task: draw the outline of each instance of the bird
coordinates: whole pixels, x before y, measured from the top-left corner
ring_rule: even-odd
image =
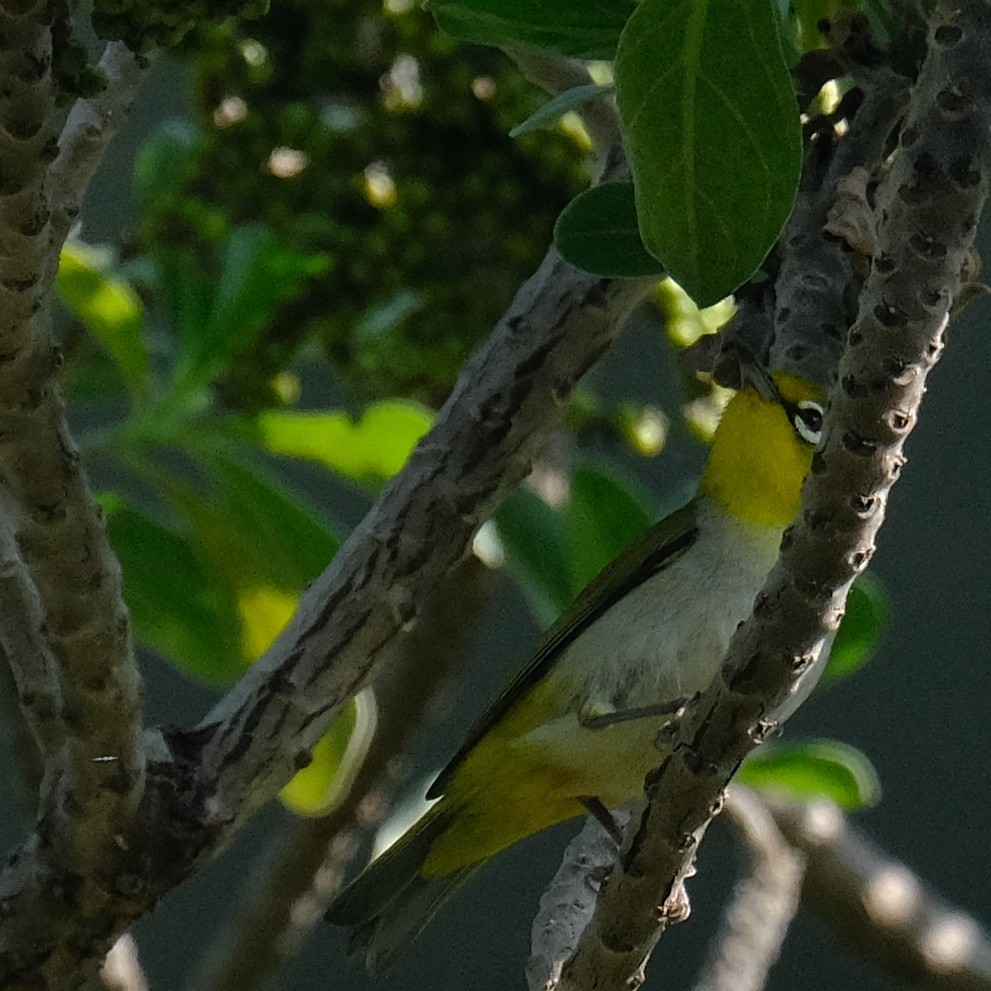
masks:
[[[825,407],[825,390],[800,376],[750,363],[743,366],[741,388],[730,398],[715,432],[695,497],[637,538],[585,588],[545,634],[525,666],[477,724],[426,793],[436,801],[416,824],[341,892],[327,909],[327,921],[349,928],[349,952],[361,956],[373,977],[386,974],[456,888],[488,858],[544,828],[590,812],[615,836],[619,831],[610,812],[642,799],[644,777],[663,760],[661,729],[693,694],[703,691],[717,674],[734,631],[747,615],[778,555],[782,534],[798,513],[803,483],[821,434]],[[787,717],[817,680],[824,656],[777,715]]]

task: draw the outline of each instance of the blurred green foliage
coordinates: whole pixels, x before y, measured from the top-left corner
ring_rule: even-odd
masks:
[[[327,259],[327,268],[302,282],[254,342],[230,362],[223,380],[226,400],[244,409],[258,408],[272,401],[271,379],[305,340],[315,336],[346,383],[367,397],[405,395],[435,406],[443,400],[467,354],[498,318],[523,279],[539,264],[560,208],[587,182],[586,147],[579,138],[558,132],[511,139],[508,133],[544,101],[501,52],[458,46],[413,5],[365,0],[275,0],[267,17],[255,22],[235,20],[201,26],[186,41],[192,72],[195,127],[166,129],[147,147],[138,164],[141,217],[137,247],[159,260],[179,252],[197,261],[217,250],[238,226],[261,222],[282,246]]]

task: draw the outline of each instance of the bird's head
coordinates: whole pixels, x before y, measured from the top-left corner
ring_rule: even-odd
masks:
[[[769,372],[753,367],[745,371],[745,384],[728,403],[718,426],[700,485],[700,493],[733,517],[750,526],[783,528],[793,521],[798,512],[803,484],[820,438],[825,406],[825,395],[821,388],[806,380],[784,372]]]

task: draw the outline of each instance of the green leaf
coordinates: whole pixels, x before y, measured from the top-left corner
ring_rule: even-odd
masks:
[[[562,512],[564,529],[568,539],[572,591],[576,594],[628,545],[648,528],[652,519],[645,507],[646,500],[630,486],[601,468],[586,463],[573,473],[569,500]]]
[[[193,168],[197,137],[195,129],[185,121],[177,119],[167,121],[143,145],[135,160],[133,182],[139,212],[144,213],[171,198]]]
[[[201,560],[192,541],[185,535],[149,517],[117,494],[106,494],[100,500],[106,514],[109,538],[122,566],[125,594],[138,641],[162,655],[186,675],[214,685],[228,685],[244,671],[236,646],[240,638],[235,590]]]
[[[366,690],[350,701],[313,749],[311,763],[296,774],[279,794],[280,800],[296,814],[308,816],[325,816],[344,798],[364,760],[373,737],[376,723],[376,712],[373,694]]]
[[[588,59],[612,59],[624,24],[636,6],[631,0],[582,0],[577,4],[568,0],[428,0],[426,5],[433,13],[439,26],[450,34],[463,40],[500,47],[524,46],[550,50],[566,56]]]
[[[770,0],[643,0],[623,30],[616,61],[617,98],[626,133],[641,231],[646,248],[701,306],[710,305],[732,292],[756,270],[773,244],[791,210],[801,167],[802,146],[798,106],[778,36],[778,18]]]
[[[573,599],[571,576],[559,515],[542,500],[526,489],[520,488],[500,507],[495,516],[498,534],[507,555],[507,569],[519,585],[535,615],[542,625],[549,626]]]
[[[573,265],[585,271],[608,277],[663,275],[663,266],[645,249],[638,225],[633,185],[629,183],[605,183],[592,188],[572,200],[560,215],[554,229],[555,245],[562,256]]]
[[[132,397],[138,399],[147,393],[150,376],[149,355],[142,335],[143,319],[141,303],[136,293],[128,283],[108,274],[109,260],[104,252],[77,241],[69,241],[62,249],[56,283],[56,290],[60,299],[102,346],[118,368]]]
[[[804,799],[819,797],[829,798],[846,811],[876,805],[881,793],[879,777],[871,762],[862,752],[847,744],[828,740],[814,740],[805,742],[764,748],[746,760],[737,775],[738,780],[755,788],[785,792]]]
[[[554,127],[565,113],[578,109],[591,99],[613,92],[614,84],[602,84],[590,83],[571,88],[560,93],[544,104],[528,118],[510,131],[510,137],[515,137],[535,131]]]
[[[357,421],[345,412],[318,413],[273,411],[261,413],[254,423],[256,439],[270,453],[313,461],[354,481],[375,487],[396,473],[403,467],[416,444],[433,424],[433,414],[424,407],[408,401],[392,400],[370,404]]]
[[[340,537],[328,523],[288,489],[286,485],[250,459],[218,451],[208,457],[201,454],[199,460],[208,473],[209,500],[178,482],[164,492],[174,507],[191,520],[214,566],[225,574],[236,588],[272,587],[287,592],[300,592],[322,572],[340,547]]]
[[[846,609],[834,642],[823,676],[823,681],[836,681],[849,676],[866,664],[874,655],[888,620],[890,608],[886,592],[879,580],[869,573],[859,577],[847,596]]]
[[[296,296],[305,281],[325,272],[329,266],[329,256],[304,254],[282,247],[268,228],[258,225],[248,225],[235,230],[225,246],[220,279],[213,292],[208,314],[201,313],[199,326],[184,319],[176,379],[183,387],[205,385],[223,370],[234,354],[249,348],[258,335],[270,325],[278,309]]]

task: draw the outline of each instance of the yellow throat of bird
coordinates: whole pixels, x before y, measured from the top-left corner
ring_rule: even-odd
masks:
[[[737,520],[754,527],[782,529],[794,520],[799,508],[803,483],[811,465],[813,447],[799,437],[783,406],[760,395],[751,387],[745,387],[731,399],[720,420],[699,486],[699,493]],[[805,380],[786,373],[774,372],[773,378],[783,398],[793,403],[824,398],[821,390]]]

